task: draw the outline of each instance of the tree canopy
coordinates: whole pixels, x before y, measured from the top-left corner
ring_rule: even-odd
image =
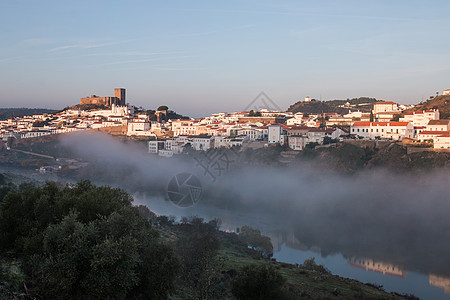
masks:
[[[59,186],[53,182],[40,187],[25,185],[9,191],[0,204],[0,253],[9,253],[21,260],[26,279],[26,284],[33,295],[45,298],[118,298],[165,299],[174,288],[173,283],[178,267],[178,262],[171,248],[161,243],[158,233],[147,220],[140,216],[137,208],[131,205],[132,198],[122,190],[108,187],[96,187],[87,180],[74,185]]]

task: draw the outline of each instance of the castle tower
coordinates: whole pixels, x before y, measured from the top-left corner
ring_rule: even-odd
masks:
[[[114,91],[114,96],[118,99],[119,99],[117,104],[121,106],[127,105],[126,104],[126,98],[125,91],[127,91],[123,88],[115,88]]]

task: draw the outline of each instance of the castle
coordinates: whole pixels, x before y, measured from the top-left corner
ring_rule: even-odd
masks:
[[[114,91],[114,97],[100,97],[95,95],[91,95],[90,97],[81,98],[80,100],[80,104],[89,104],[104,105],[109,107],[113,105],[114,104],[120,106],[125,106],[126,104],[126,100],[125,91],[127,91],[123,88],[115,88]]]

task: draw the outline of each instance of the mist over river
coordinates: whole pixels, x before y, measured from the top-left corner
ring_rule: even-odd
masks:
[[[61,147],[68,147],[81,159],[89,164],[82,175],[96,184],[105,184],[122,188],[134,196],[135,204],[144,204],[157,214],[180,217],[197,215],[206,219],[219,218],[222,222],[222,229],[235,232],[238,228],[247,225],[260,229],[263,234],[270,236],[274,247],[274,257],[280,261],[299,264],[311,257],[335,274],[383,286],[388,291],[412,294],[425,299],[450,299],[450,170],[444,168],[419,172],[403,173],[377,169],[366,170],[348,175],[302,163],[281,167],[266,165],[250,165],[243,163],[221,169],[221,173],[211,173],[213,169],[205,169],[205,161],[213,159],[201,153],[200,158],[183,156],[167,159],[150,155],[141,149],[120,142],[106,135],[91,134],[87,135],[73,135],[62,140]],[[190,205],[174,205],[173,181],[178,183],[180,173],[196,179],[195,183],[181,188],[179,194],[189,194]]]
[[[364,283],[371,283],[383,286],[384,290],[414,295],[423,299],[450,299],[450,292],[449,247],[448,240],[434,245],[424,245],[420,248],[410,248],[410,242],[403,240],[399,240],[395,243],[389,239],[381,240],[379,235],[368,236],[363,239],[351,232],[347,233],[354,238],[337,235],[331,236],[332,232],[336,232],[331,223],[325,221],[320,224],[321,230],[329,231],[330,235],[315,238],[311,240],[311,234],[307,232],[312,226],[308,228],[300,227],[287,227],[269,213],[253,212],[241,213],[200,204],[186,208],[175,206],[172,202],[157,198],[147,198],[143,195],[135,195],[135,204],[148,206],[153,211],[159,215],[174,215],[179,221],[182,216],[190,217],[194,215],[209,219],[218,218],[222,221],[221,230],[235,232],[241,227],[247,225],[260,229],[264,235],[270,236],[274,249],[274,257],[277,261],[298,264],[309,258],[314,257],[316,262],[323,265],[334,274],[358,280]],[[380,234],[391,235],[386,231],[386,226],[382,226]],[[443,253],[439,257],[436,253]],[[323,226],[329,226],[328,230]]]
[[[135,195],[136,203],[143,203],[158,214],[174,215],[178,217],[198,215],[208,219],[216,217],[221,218],[223,229],[233,231],[244,225],[256,227],[271,237],[275,251],[274,257],[285,262],[300,263],[312,256],[336,274],[382,285],[388,290],[414,294],[425,299],[450,298],[450,203],[449,196],[450,170],[444,168],[420,172],[403,173],[377,169],[366,170],[348,175],[303,163],[294,164],[286,167],[278,167],[267,165],[248,165],[243,162],[230,167],[233,153],[228,153],[225,161],[223,152],[212,152],[209,157],[201,152],[199,157],[161,158],[124,144],[106,135],[75,135],[62,141],[62,146],[69,147],[82,158],[96,165],[105,176],[101,178],[94,178],[100,183],[116,185]],[[171,188],[169,184],[180,172],[197,178],[199,184],[186,190],[199,202],[191,207],[179,207],[166,200]],[[219,167],[205,168],[206,164],[212,161],[211,154],[221,158],[221,172],[211,173]]]

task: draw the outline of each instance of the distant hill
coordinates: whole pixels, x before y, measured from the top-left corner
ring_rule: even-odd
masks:
[[[0,120],[5,120],[14,117],[19,117],[37,114],[49,113],[53,113],[57,111],[57,110],[48,109],[32,108],[0,108]]]
[[[442,119],[446,119],[450,118],[450,95],[443,95],[430,99],[426,101],[417,105],[412,109],[405,111],[406,112],[418,111],[434,109],[438,109],[440,112],[440,118]]]
[[[293,104],[289,107],[288,111],[294,113],[301,112],[310,114],[329,113],[335,113],[344,114],[349,112],[349,108],[340,107],[338,106],[345,105],[348,101],[351,106],[350,109],[354,110],[358,110],[364,112],[370,112],[373,106],[378,100],[374,98],[364,97],[359,97],[361,98],[356,98],[344,100],[338,100],[320,101],[314,100],[310,102],[299,101]]]

